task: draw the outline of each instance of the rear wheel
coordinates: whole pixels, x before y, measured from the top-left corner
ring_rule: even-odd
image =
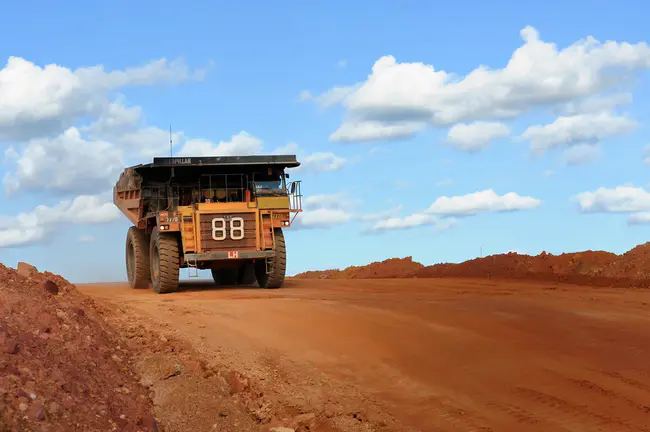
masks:
[[[286,246],[282,228],[276,228],[274,233],[275,239],[275,257],[270,260],[271,271],[267,273],[266,263],[263,259],[255,263],[255,271],[258,284],[261,288],[280,288],[284,282],[286,270]]]
[[[150,265],[148,240],[144,230],[139,229],[132,225],[127,232],[126,247],[126,262],[128,282],[132,288],[147,288],[151,280],[150,273]]]
[[[180,266],[178,240],[174,234],[170,233],[161,233],[156,226],[151,235],[150,251],[151,263],[151,280],[154,291],[161,294],[174,292],[178,290],[179,280],[179,270]]]

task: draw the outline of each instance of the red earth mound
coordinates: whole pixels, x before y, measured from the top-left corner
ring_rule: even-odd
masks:
[[[339,279],[362,279],[385,278],[402,278],[413,277],[413,274],[420,270],[424,269],[424,265],[412,260],[412,257],[405,258],[394,258],[379,262],[374,262],[364,266],[354,266],[341,270],[310,271],[294,276],[298,278]]]
[[[148,431],[157,430],[157,425],[151,414],[151,406],[145,390],[130,369],[131,358],[128,350],[120,346],[120,339],[98,314],[93,300],[78,292],[74,286],[59,276],[47,272],[39,273],[34,267],[20,263],[18,271],[0,264],[0,378],[0,431],[52,431],[93,430]]]
[[[513,253],[493,255],[475,259],[456,264],[452,263],[443,263],[425,267],[409,258],[388,260],[359,267],[351,267],[341,270],[312,271],[296,275],[297,278],[348,279],[395,278],[480,277],[507,279],[531,279],[605,286],[626,286],[645,287],[650,286],[650,242],[638,246],[622,255],[601,251],[588,251],[555,255],[544,253],[534,256]]]

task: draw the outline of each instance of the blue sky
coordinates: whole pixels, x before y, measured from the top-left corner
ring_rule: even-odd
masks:
[[[295,2],[196,2],[184,8],[170,2],[111,2],[100,5],[68,1],[64,7],[26,0],[4,8],[0,32],[0,142],[2,146],[0,220],[0,261],[11,266],[23,260],[77,282],[125,280],[124,241],[129,222],[116,213],[107,194],[123,167],[168,153],[167,129],[172,124],[177,154],[268,153],[294,149],[305,166],[291,176],[303,180],[306,210],[287,233],[289,272],[362,264],[395,256],[411,256],[426,264],[461,261],[478,255],[516,251],[531,253],[601,249],[620,253],[647,240],[650,230],[650,198],[646,149],[649,139],[650,52],[645,20],[649,8],[645,2],[506,2],[321,2],[318,6]],[[504,70],[518,48],[522,54],[512,68]],[[486,72],[467,75],[482,65]]]

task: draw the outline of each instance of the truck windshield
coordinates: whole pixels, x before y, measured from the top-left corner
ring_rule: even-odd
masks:
[[[284,183],[281,178],[269,180],[255,180],[255,191],[257,196],[279,196],[286,195]]]

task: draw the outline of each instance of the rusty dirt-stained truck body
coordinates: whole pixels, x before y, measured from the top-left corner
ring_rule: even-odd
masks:
[[[255,283],[264,288],[280,288],[284,282],[286,267],[286,246],[282,229],[290,226],[298,212],[302,211],[301,181],[289,182],[286,169],[300,166],[294,155],[271,155],[267,156],[180,157],[166,157],[154,158],[152,163],[133,166],[125,169],[114,187],[114,203],[134,225],[128,229],[126,244],[126,266],[129,284],[134,288],[145,288],[151,285],[156,293],[168,293],[178,290],[180,268],[193,269],[198,277],[198,269],[210,269],[216,284],[231,285],[235,284],[250,285]]]

